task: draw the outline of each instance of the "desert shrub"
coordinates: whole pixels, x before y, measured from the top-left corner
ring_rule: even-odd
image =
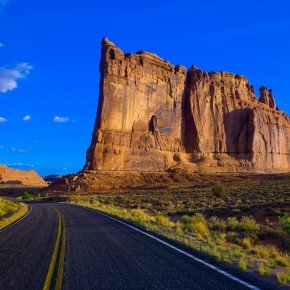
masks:
[[[281,223],[282,229],[286,232],[288,233],[286,234],[290,234],[290,216],[287,212],[281,219],[280,221]]]
[[[270,258],[272,254],[272,247],[265,245],[256,245],[252,251],[256,256],[267,259],[268,258]]]
[[[239,260],[239,261],[238,265],[240,269],[245,270],[247,269],[247,261],[245,257],[241,257]]]
[[[280,284],[284,285],[290,282],[290,273],[289,269],[287,270],[283,270],[277,273],[277,278]]]
[[[199,213],[196,214],[192,216],[183,216],[182,221],[183,225],[185,230],[202,235],[203,236],[207,234],[209,230],[207,225],[206,220],[203,214]]]
[[[156,224],[166,227],[170,227],[171,228],[175,226],[174,222],[171,221],[167,216],[161,215],[157,215],[155,219]]]
[[[281,210],[277,209],[273,209],[271,213],[272,216],[281,216],[283,214]]]
[[[19,210],[20,206],[19,203],[17,203],[7,200],[6,198],[0,197],[0,219],[10,215],[15,212]]]
[[[142,210],[143,209],[138,208],[136,209],[131,210],[131,216],[134,221],[147,222],[152,220],[152,217]]]
[[[239,225],[238,227],[242,230],[250,231],[254,231],[259,230],[260,226],[259,225],[252,217],[244,216],[239,223]]]
[[[245,249],[251,249],[253,245],[252,244],[252,239],[250,237],[247,237],[243,238],[241,242],[241,246]]]
[[[261,263],[258,268],[258,271],[260,275],[265,276],[270,274],[269,270],[266,264],[265,263]]]
[[[233,231],[237,229],[239,225],[239,222],[236,217],[229,217],[226,221],[227,229]]]
[[[282,253],[278,253],[280,254],[273,257],[275,257],[275,261],[277,265],[284,267],[289,267],[290,265],[290,260],[288,255],[286,254],[287,255],[283,255]]]
[[[25,200],[33,200],[34,198],[34,196],[27,191],[25,191],[22,196],[22,199]]]
[[[218,184],[212,188],[212,193],[215,197],[219,198],[223,198],[226,192],[226,190],[224,186],[220,184]]]
[[[212,235],[216,244],[218,245],[222,245],[221,246],[225,244],[227,240],[226,238],[226,234],[224,233],[217,232],[213,232]]]
[[[43,195],[43,200],[47,200],[48,201],[53,199],[51,195],[48,194],[50,193],[46,193],[44,197]],[[41,198],[41,195],[38,195],[38,198]]]
[[[213,230],[225,231],[227,227],[226,222],[224,220],[217,218],[219,217],[214,216],[210,218],[209,221],[210,228]]]
[[[227,232],[226,237],[228,242],[236,244],[240,244],[239,235],[238,233],[234,232]]]
[[[178,221],[177,221],[175,225],[175,227],[177,234],[183,234],[183,226],[182,222]]]
[[[0,218],[4,216],[5,216],[6,212],[7,213],[3,207],[0,207]]]

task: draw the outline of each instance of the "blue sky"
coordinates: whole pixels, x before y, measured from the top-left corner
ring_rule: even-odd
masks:
[[[105,35],[125,52],[135,52],[139,50],[152,51],[174,64],[181,64],[189,67],[193,64],[202,69],[211,71],[218,70],[229,71],[247,76],[258,94],[259,86],[265,85],[273,89],[274,96],[280,108],[290,114],[290,72],[290,1],[285,0],[227,1],[152,0],[142,1],[44,0],[0,0],[0,162],[18,168],[35,168],[41,175],[54,173],[63,174],[80,170],[85,163],[85,151],[89,145],[94,122],[98,98],[100,47],[101,40]]]

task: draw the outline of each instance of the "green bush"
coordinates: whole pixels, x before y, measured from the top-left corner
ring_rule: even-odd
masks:
[[[203,214],[199,213],[196,214],[192,216],[183,216],[182,221],[184,228],[187,231],[199,234],[203,236],[206,235],[209,231],[206,220]]]
[[[288,270],[283,270],[279,272],[278,271],[277,276],[278,280],[280,284],[284,285],[290,282],[290,271]]]
[[[212,188],[212,193],[215,197],[219,198],[223,198],[226,192],[226,190],[224,186],[220,184],[217,185]]]
[[[241,270],[246,270],[247,268],[247,261],[245,257],[241,257],[239,260],[239,261],[238,265]]]
[[[281,225],[283,230],[289,234],[290,234],[290,216],[287,212],[281,219]]]
[[[244,216],[239,223],[239,228],[243,230],[254,231],[259,230],[260,226],[259,225],[252,217]]]
[[[27,191],[25,191],[22,196],[22,199],[25,200],[33,200],[34,198],[34,196]]]

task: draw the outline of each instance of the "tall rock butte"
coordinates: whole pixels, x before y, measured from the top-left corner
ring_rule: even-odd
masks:
[[[176,168],[189,171],[214,172],[252,171],[259,172],[288,172],[290,168],[290,117],[277,109],[271,90],[265,87],[260,87],[260,99],[255,96],[253,87],[245,77],[227,72],[206,72],[193,66],[189,70],[179,65],[175,66],[152,53],[140,51],[135,54],[126,54],[107,39],[103,39],[101,51],[99,100],[96,120],[91,143],[87,153],[87,159],[84,170],[110,171],[164,171]]]

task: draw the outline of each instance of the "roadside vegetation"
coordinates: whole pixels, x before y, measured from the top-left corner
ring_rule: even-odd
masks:
[[[27,205],[23,203],[19,202],[13,202],[8,200],[3,197],[0,197],[0,229],[1,229],[7,226],[16,221],[26,214],[27,213],[29,209]]]
[[[263,276],[275,276],[278,282],[284,285],[290,283],[290,258],[289,254],[290,246],[290,182],[287,178],[282,180],[266,181],[259,184],[250,184],[243,180],[238,184],[212,184],[206,187],[181,189],[139,190],[127,192],[101,193],[93,195],[79,195],[70,197],[70,202],[102,211],[140,225],[149,230],[185,244],[190,247],[204,252],[216,258],[217,260],[236,264],[241,269],[256,272]]]
[[[34,196],[27,191],[25,191],[22,196],[21,198],[24,200],[33,200],[34,198]]]

